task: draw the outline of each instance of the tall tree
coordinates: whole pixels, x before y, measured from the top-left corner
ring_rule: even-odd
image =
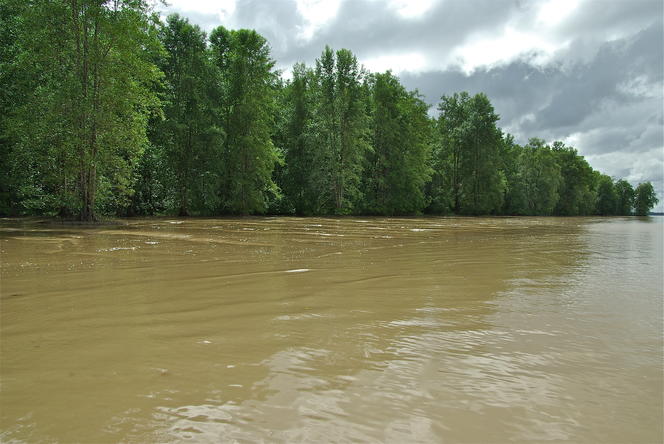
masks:
[[[552,148],[561,172],[562,180],[559,191],[560,198],[554,210],[554,214],[565,216],[582,215],[587,215],[592,214],[595,209],[596,194],[593,190],[594,180],[593,170],[583,156],[578,155],[577,150],[572,147],[565,146],[563,142],[555,141]]]
[[[210,38],[213,61],[219,70],[219,85],[222,91],[223,103],[222,117],[226,136],[223,155],[224,165],[224,177],[221,190],[224,210],[242,215],[266,211],[270,195],[279,195],[280,191],[273,180],[272,176],[275,166],[282,161],[279,152],[273,144],[271,138],[274,127],[275,97],[277,74],[273,69],[275,62],[271,59],[269,46],[266,40],[253,30],[245,30],[229,31],[221,26],[212,31]]]
[[[437,124],[439,137],[435,147],[433,166],[434,172],[432,188],[432,201],[434,205],[434,210],[438,212],[448,210],[459,213],[461,208],[462,186],[463,181],[462,174],[462,158],[467,142],[462,131],[463,126],[467,120],[467,104],[471,98],[466,91],[450,96],[443,96],[437,109],[440,113]]]
[[[558,191],[562,180],[560,168],[550,147],[542,139],[531,138],[521,153],[520,166],[526,200],[526,215],[551,215],[559,199]]]
[[[57,1],[35,0],[23,15],[22,46],[26,49],[20,70],[31,78],[31,91],[21,106],[17,106],[12,114],[12,131],[19,142],[17,156],[30,161],[25,164],[30,183],[42,190],[34,190],[37,194],[46,192],[56,198],[48,206],[59,207],[61,213],[78,212],[81,220],[96,220],[98,208],[114,212],[128,204],[131,193],[131,173],[147,142],[146,125],[149,116],[159,105],[154,90],[161,73],[151,61],[150,53],[158,47],[148,2],[141,0],[61,0]]]
[[[645,182],[638,185],[635,191],[635,214],[638,216],[647,216],[652,208],[659,202],[651,182]]]
[[[218,207],[217,192],[220,175],[220,163],[223,140],[218,101],[214,88],[214,72],[207,58],[205,33],[197,26],[189,24],[188,20],[177,15],[170,15],[160,33],[161,40],[166,51],[161,65],[165,76],[165,96],[164,119],[156,122],[156,127],[153,133],[153,141],[161,150],[170,174],[170,185],[178,214],[182,216],[189,215],[194,210],[210,212]]]
[[[316,148],[312,143],[311,130],[313,102],[312,104],[312,89],[315,85],[314,73],[303,64],[299,63],[293,66],[293,78],[286,88],[284,107],[288,109],[288,121],[285,131],[285,142],[286,154],[284,188],[286,196],[293,206],[295,213],[300,215],[313,214],[316,210],[316,191],[314,187],[316,170],[314,171]]]
[[[618,197],[614,187],[613,180],[608,176],[602,174],[599,179],[597,190],[596,214],[604,216],[615,215],[617,206]]]
[[[527,199],[524,178],[521,169],[521,162],[524,149],[519,145],[515,143],[513,137],[508,134],[504,136],[502,151],[500,156],[502,171],[506,182],[502,213],[509,215],[524,215],[528,213]]]
[[[623,179],[619,179],[615,184],[615,189],[617,196],[616,215],[626,216],[631,215],[633,210],[634,205],[635,193],[633,188],[631,184]]]
[[[431,128],[427,113],[428,106],[414,93],[408,93],[396,77],[389,72],[382,74],[376,74],[373,86],[373,150],[368,153],[368,167],[365,173],[366,190],[365,195],[365,210],[377,214],[409,214],[421,212],[425,206],[424,186],[430,177],[429,161]]]
[[[21,44],[21,18],[28,6],[20,0],[8,0],[0,2],[0,165],[4,165],[0,170],[0,215],[7,215],[17,212],[13,207],[17,198],[17,187],[23,171],[13,169],[12,152],[16,145],[16,141],[10,136],[9,117],[15,107],[24,100],[25,94],[22,87],[27,83],[21,78],[20,65],[19,59],[24,50]]]
[[[502,205],[505,182],[498,169],[500,148],[502,143],[502,134],[496,125],[499,118],[485,94],[478,94],[471,97],[467,92],[443,97],[439,106],[440,115],[438,125],[440,133],[440,146],[438,154],[443,171],[438,173],[448,177],[452,209],[455,213],[468,214],[487,214],[499,211]]]
[[[363,84],[366,75],[360,68],[354,55],[344,48],[335,52],[327,46],[321,56],[316,62],[314,92],[316,104],[308,136],[311,146],[315,146],[313,168],[315,172],[312,184],[319,192],[318,202],[316,208],[318,213],[349,214],[359,203],[362,197],[360,186],[364,155],[370,147],[368,141],[369,129],[366,103],[368,99],[367,87]]]

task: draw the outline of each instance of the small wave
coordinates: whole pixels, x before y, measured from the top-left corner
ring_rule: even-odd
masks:
[[[98,249],[97,252],[109,252],[121,250],[136,250],[137,247],[133,246],[135,247],[115,247]]]

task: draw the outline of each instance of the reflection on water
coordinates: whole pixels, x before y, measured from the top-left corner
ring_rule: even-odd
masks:
[[[660,442],[662,438],[662,219],[525,218],[477,219],[453,218],[342,219],[250,218],[246,219],[130,220],[125,225],[87,228],[8,220],[0,222],[1,272],[0,438],[4,441],[48,442],[233,442],[348,442],[491,442],[549,440],[580,442]]]

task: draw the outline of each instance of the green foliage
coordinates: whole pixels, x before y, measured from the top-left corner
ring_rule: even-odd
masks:
[[[216,73],[207,56],[206,37],[199,27],[189,24],[188,20],[172,14],[160,32],[160,38],[166,52],[160,64],[165,76],[165,82],[162,94],[164,102],[164,118],[153,120],[152,141],[159,148],[150,152],[153,157],[157,152],[163,156],[162,164],[169,173],[160,179],[169,191],[169,200],[175,204],[178,215],[188,215],[192,213],[211,212],[220,204],[217,195],[221,173],[220,160],[224,137],[215,83]],[[155,208],[153,196],[146,195],[148,208]],[[159,160],[146,159],[146,163],[156,164]],[[144,187],[154,189],[149,184],[145,183]]]
[[[98,210],[114,213],[127,204],[132,191],[128,185],[134,168],[147,142],[146,129],[148,117],[160,106],[153,89],[160,78],[160,72],[150,60],[150,53],[157,45],[147,2],[138,0],[121,0],[111,3],[90,0],[68,1],[36,0],[20,12],[21,24],[17,33],[21,54],[13,69],[22,76],[23,97],[10,111],[8,134],[15,143],[9,164],[24,165],[21,171],[13,169],[19,206],[25,210],[66,215],[77,212],[82,220],[94,220]]]
[[[282,164],[282,158],[272,142],[272,136],[276,106],[276,93],[277,73],[273,70],[274,62],[270,57],[267,41],[255,31],[249,30],[230,31],[219,26],[210,35],[212,59],[219,71],[219,85],[223,102],[222,116],[226,137],[222,159],[224,165],[221,192],[223,208],[231,213],[242,214],[261,213],[265,211],[271,198],[280,196],[280,190],[271,177],[276,165]]]
[[[502,214],[515,215],[524,215],[528,214],[526,189],[523,175],[521,171],[521,161],[524,148],[513,142],[513,137],[507,133],[503,139],[501,156],[502,162],[502,170],[505,181],[505,191]]]
[[[645,182],[638,185],[635,191],[635,198],[634,202],[635,212],[636,216],[644,216],[648,215],[650,211],[659,201],[656,196],[654,188],[650,182]]]
[[[552,148],[561,172],[562,180],[559,191],[560,197],[553,214],[565,216],[594,214],[595,206],[596,194],[594,190],[595,182],[595,178],[592,169],[586,160],[581,156],[579,156],[574,148],[565,146],[562,142],[554,142]]]
[[[415,94],[406,91],[395,76],[388,72],[375,75],[373,85],[373,150],[368,152],[365,176],[365,211],[374,214],[413,214],[421,212],[426,204],[424,188],[430,177],[431,171],[427,164],[430,153],[430,136],[431,128],[427,114],[427,105]]]
[[[314,88],[316,92],[317,101],[312,126],[311,142],[318,146],[314,162],[317,172],[313,184],[321,194],[317,207],[325,213],[340,214],[350,214],[363,197],[360,188],[364,154],[371,148],[368,142],[369,120],[366,112],[367,90],[361,86],[366,74],[360,68],[354,55],[344,48],[335,52],[327,46],[320,58],[316,61],[315,80]]]
[[[313,67],[295,64],[291,81],[280,79],[267,40],[254,31],[217,28],[209,36],[180,16],[170,15],[163,24],[151,11],[149,0],[1,0],[0,9],[0,165],[0,215],[42,214],[93,220],[100,215],[146,215],[176,213],[181,215],[250,214],[273,212],[304,215],[369,213],[387,215],[416,214],[425,210],[437,214],[579,215],[646,214],[658,201],[650,183],[640,184],[636,191],[625,180],[616,181],[595,171],[575,149],[555,141],[551,147],[538,138],[521,147],[497,127],[498,117],[486,95],[462,92],[441,98],[438,118],[433,120],[418,93],[407,91],[392,73],[368,74],[349,50],[325,48]]]
[[[365,154],[372,149],[369,143],[369,117],[367,111],[370,95],[365,73],[361,71],[355,57],[350,51],[343,49],[335,52],[327,46],[316,63],[316,69],[308,69],[303,65],[294,65],[293,79],[287,87],[285,105],[290,107],[285,143],[286,170],[289,176],[284,182],[286,198],[292,205],[296,214],[348,214],[359,211],[364,198],[360,186],[363,174]]]
[[[139,163],[134,171],[133,186],[133,192],[131,203],[127,210],[127,215],[133,216],[138,215],[154,215],[163,213],[175,207],[182,202],[175,202],[174,200],[177,196],[173,191],[172,187],[167,186],[170,168],[168,164],[162,148],[151,143],[147,146]],[[154,139],[157,137],[153,136],[150,138]]]
[[[598,181],[597,191],[596,212],[598,215],[607,216],[616,214],[618,200],[618,196],[615,189],[613,181],[608,175],[601,175]]]
[[[468,93],[464,92],[450,96],[443,96],[439,105],[440,116],[438,120],[440,143],[436,154],[436,171],[446,179],[439,180],[442,188],[450,188],[450,203],[453,212],[463,214],[490,214],[499,211],[503,203],[505,184],[504,176],[498,170],[500,150],[502,146],[502,133],[496,125],[499,118],[485,94],[478,94],[471,97]]]
[[[616,211],[616,215],[626,216],[631,215],[634,207],[635,192],[631,184],[623,179],[619,179],[615,184],[615,189],[617,197]]]
[[[8,118],[15,107],[22,101],[22,96],[26,93],[23,89],[24,81],[18,68],[19,63],[18,59],[22,53],[20,34],[22,29],[21,22],[21,15],[25,12],[26,4],[19,0],[5,0],[0,3],[0,165],[4,166],[0,170],[0,215],[9,215],[12,211],[12,204],[19,200],[17,186],[22,174],[14,168],[15,164],[12,153],[15,148],[16,141],[9,135]]]
[[[314,99],[316,80],[314,72],[303,64],[296,64],[293,68],[293,79],[285,88],[282,102],[280,107],[286,110],[286,123],[282,129],[283,137],[283,146],[285,150],[285,168],[283,180],[283,187],[286,199],[297,215],[315,214],[318,201],[314,185],[317,181],[316,173],[321,173],[313,168],[317,157],[316,147],[312,145],[314,128],[313,119]]]
[[[519,161],[525,196],[525,214],[534,215],[551,215],[559,199],[558,191],[562,180],[559,166],[556,162],[555,156],[550,147],[541,139],[531,138],[528,143],[523,149]]]

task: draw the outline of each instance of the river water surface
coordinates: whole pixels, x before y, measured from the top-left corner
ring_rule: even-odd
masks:
[[[0,441],[5,442],[395,442],[506,442],[541,441],[662,443],[663,393],[662,345],[663,218],[648,218],[367,218],[319,219],[315,218],[177,219],[129,220],[118,226],[83,227],[14,220],[0,220],[1,275],[0,288]]]

